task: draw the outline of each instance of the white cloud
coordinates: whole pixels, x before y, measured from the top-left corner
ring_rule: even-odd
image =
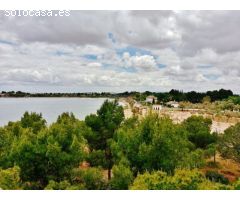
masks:
[[[138,70],[147,71],[151,71],[156,70],[157,66],[156,62],[153,56],[148,55],[136,56],[129,56],[131,55],[127,52],[124,52],[123,57],[123,61],[126,67],[133,67],[137,69]]]
[[[188,90],[197,90],[218,89],[222,87],[232,89],[236,92],[240,92],[238,85],[240,84],[240,43],[238,42],[240,33],[240,11],[183,11],[179,12],[165,11],[73,11],[70,17],[22,17],[8,18],[1,15],[0,22],[0,90],[10,89],[38,91],[95,91],[152,90],[167,90],[173,88]]]

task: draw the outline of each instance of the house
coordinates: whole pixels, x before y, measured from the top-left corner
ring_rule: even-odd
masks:
[[[153,105],[152,108],[153,110],[157,111],[162,110],[162,105]]]
[[[156,103],[157,101],[157,97],[150,95],[152,96],[147,96],[145,102],[150,103]]]
[[[165,104],[167,105],[174,108],[178,108],[179,107],[179,103],[175,101],[170,101]]]

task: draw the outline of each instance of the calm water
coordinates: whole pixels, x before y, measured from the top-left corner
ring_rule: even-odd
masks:
[[[73,112],[76,117],[80,119],[84,119],[86,115],[91,113],[95,113],[100,107],[103,102],[104,102],[105,98],[0,98],[0,126],[5,125],[10,121],[15,121],[19,120],[25,111],[41,113],[48,123],[49,124],[55,121],[60,114],[64,112]]]

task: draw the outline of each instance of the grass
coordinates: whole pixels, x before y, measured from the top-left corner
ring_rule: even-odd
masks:
[[[224,159],[219,155],[217,155],[216,158],[216,163],[213,162],[213,158],[207,160],[207,165],[201,170],[205,173],[210,170],[215,171],[221,174],[225,177],[231,182],[233,182],[237,180],[240,176],[240,164],[235,162],[235,161],[228,159]]]

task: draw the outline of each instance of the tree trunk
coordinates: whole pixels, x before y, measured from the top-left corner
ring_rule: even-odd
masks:
[[[111,174],[112,162],[112,158],[111,151],[109,148],[105,150],[105,156],[108,166],[107,171],[108,169],[108,180],[111,180]]]
[[[109,167],[108,170],[108,180],[111,180],[111,167]]]

